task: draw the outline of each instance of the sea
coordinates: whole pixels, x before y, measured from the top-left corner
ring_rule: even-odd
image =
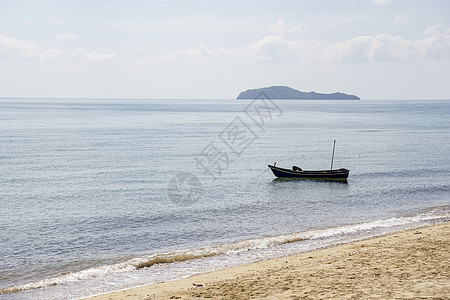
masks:
[[[82,99],[0,98],[0,299],[75,299],[160,282],[173,280],[224,268],[313,250],[406,229],[450,220],[450,101],[422,100],[322,100],[318,101],[272,100],[260,94],[255,100]],[[350,174],[347,182],[276,179],[267,166],[275,163],[280,167],[290,168],[294,165],[306,170],[348,168]]]

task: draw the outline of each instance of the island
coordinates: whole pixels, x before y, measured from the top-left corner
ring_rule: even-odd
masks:
[[[337,92],[329,94],[321,93],[317,93],[313,91],[309,92],[304,92],[285,86],[270,86],[272,87],[267,87],[255,89],[251,89],[241,92],[237,98],[238,99],[254,99],[259,98],[263,95],[270,99],[302,100],[361,100],[358,96]]]

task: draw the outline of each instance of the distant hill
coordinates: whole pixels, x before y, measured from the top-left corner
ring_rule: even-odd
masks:
[[[271,99],[303,100],[359,100],[360,98],[354,95],[350,95],[338,92],[329,94],[319,93],[313,92],[304,92],[285,86],[273,86],[256,89],[251,89],[241,92],[237,98],[238,99],[255,99],[259,97],[262,91],[266,96]]]

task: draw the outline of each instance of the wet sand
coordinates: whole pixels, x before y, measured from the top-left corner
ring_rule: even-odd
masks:
[[[245,265],[193,276],[185,279],[146,286],[93,297],[97,300],[116,299],[285,299],[450,299],[450,222],[409,230],[292,256]]]

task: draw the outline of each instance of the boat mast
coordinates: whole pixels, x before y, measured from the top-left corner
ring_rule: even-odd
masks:
[[[331,164],[331,170],[333,170],[333,163],[334,159],[335,147],[336,140],[334,140],[333,149],[332,157]]]

